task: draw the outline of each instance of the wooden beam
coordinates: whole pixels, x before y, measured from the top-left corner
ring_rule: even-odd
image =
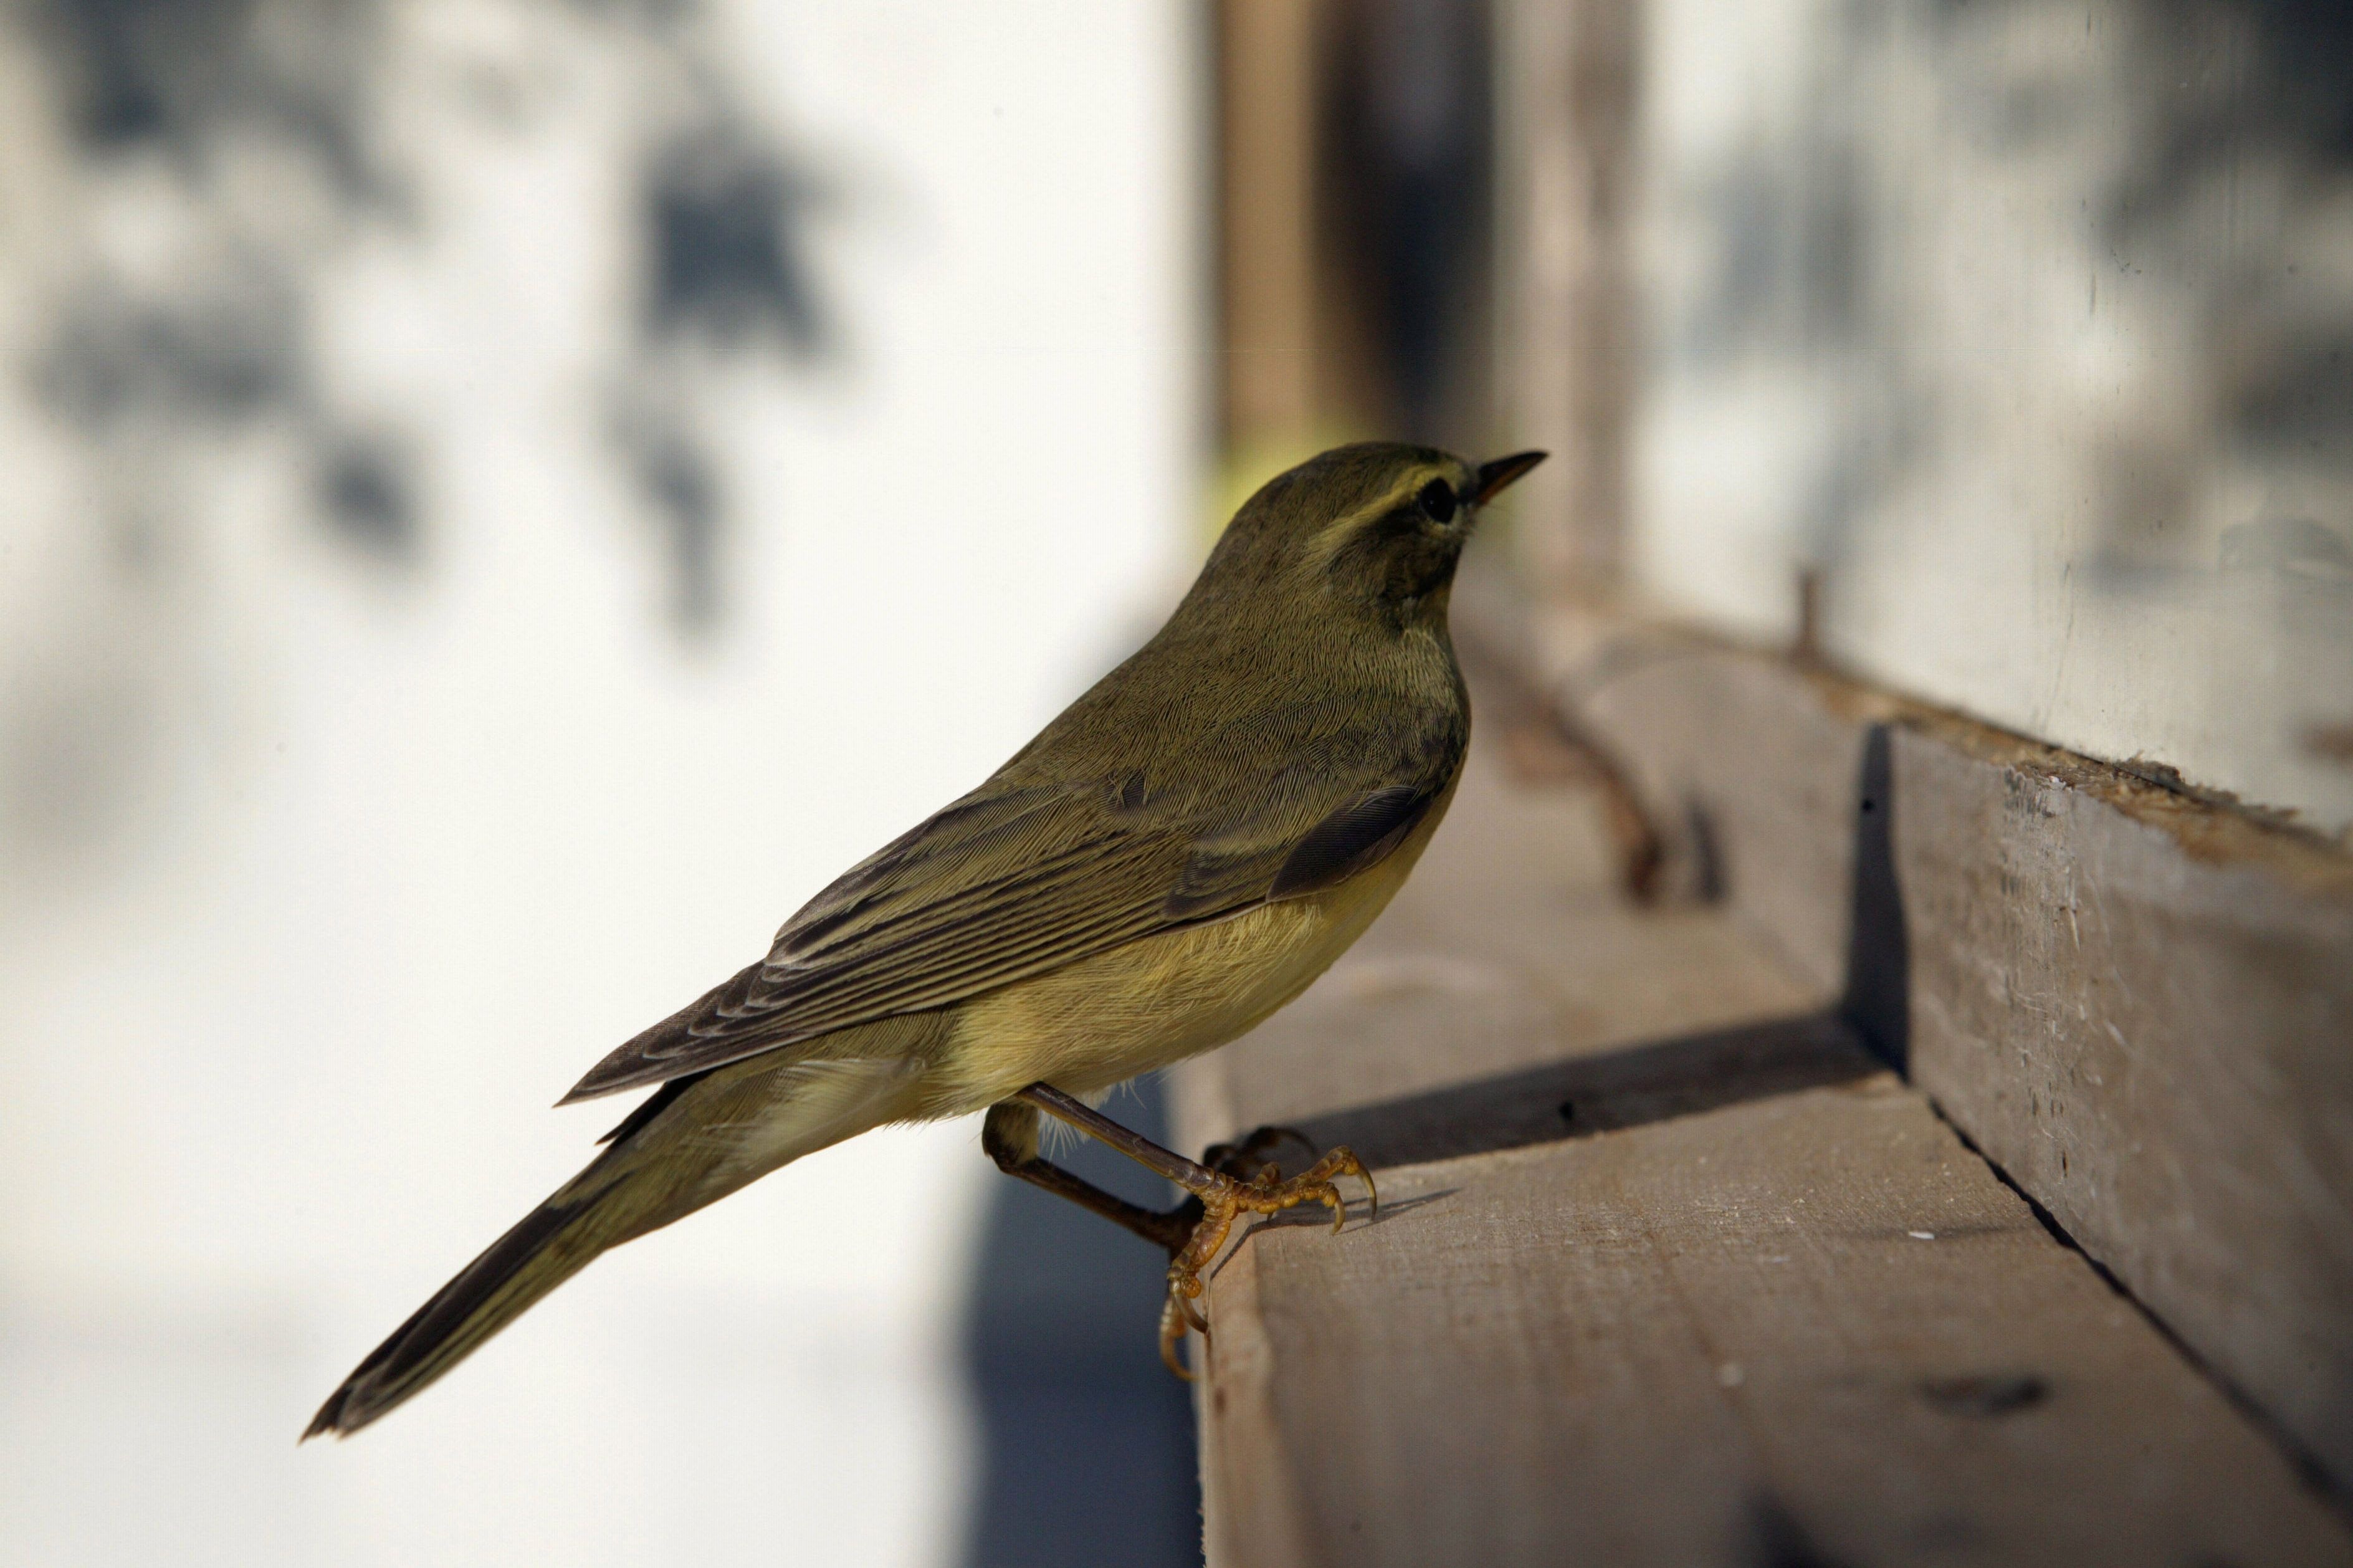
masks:
[[[1623,572],[1628,523],[1627,455],[1633,401],[1636,299],[1631,272],[1639,16],[1632,0],[1499,0],[1495,67],[1501,125],[1498,170],[1503,347],[1497,355],[1506,429],[1498,438],[1502,449],[1531,445],[1552,451],[1554,461],[1529,476],[1514,507],[1519,540],[1533,580],[1551,590],[1612,581]]]
[[[2353,1562],[2353,1539],[2272,1437],[2066,1245],[1839,1018],[1840,987],[1781,959],[1727,903],[1642,910],[1623,900],[1604,804],[1591,788],[1514,779],[1490,728],[1447,822],[1395,906],[1329,977],[1250,1037],[1175,1074],[1182,1137],[1202,1142],[1271,1121],[1356,1146],[1377,1168],[1383,1203],[1377,1224],[1268,1225],[1240,1244],[1207,1297],[1215,1333],[1199,1391],[1208,1560],[1219,1565],[1532,1563]]]
[[[1318,335],[1314,225],[1317,0],[1225,0],[1219,9],[1218,65],[1219,86],[1219,281],[1224,359],[1221,387],[1225,431],[1229,450],[1276,447],[1305,439],[1316,424]]]
[[[2077,1243],[2337,1480],[2353,1487],[2353,857],[2252,814],[2169,792],[2111,767],[1924,707],[1806,665],[1653,627],[1564,616],[1547,630],[1552,687],[1586,732],[1602,736],[1663,822],[1709,862],[1731,909],[1813,984],[1839,991],[1847,1015]]]
[[[1255,1234],[1217,1280],[1203,1442],[1210,1562],[1221,1564],[1470,1564],[2348,1563],[2353,1542],[2272,1446],[2135,1311],[2047,1233],[1921,1100],[1884,1071],[1851,1086],[1772,1097],[1541,1149],[1384,1171],[1384,1218],[1346,1234],[1287,1224]]]

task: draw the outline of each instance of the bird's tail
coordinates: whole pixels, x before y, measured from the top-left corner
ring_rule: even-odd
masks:
[[[552,1198],[527,1215],[440,1289],[359,1365],[318,1411],[303,1436],[353,1433],[427,1385],[621,1238],[612,1220],[618,1209],[611,1188],[572,1203]]]
[[[420,1392],[606,1250],[672,1222],[792,1160],[889,1119],[895,1090],[904,1086],[910,1067],[903,1062],[838,1061],[730,1068],[663,1089],[625,1122],[596,1160],[474,1259],[367,1357],[322,1406],[303,1436],[352,1434]]]

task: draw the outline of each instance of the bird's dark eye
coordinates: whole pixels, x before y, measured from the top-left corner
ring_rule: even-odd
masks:
[[[1451,486],[1444,480],[1432,480],[1420,490],[1418,498],[1420,507],[1434,521],[1441,524],[1451,522],[1457,509],[1457,499]]]

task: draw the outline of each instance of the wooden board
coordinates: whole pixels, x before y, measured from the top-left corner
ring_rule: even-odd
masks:
[[[1204,1478],[1212,1563],[1225,1564],[1911,1563],[2353,1563],[2353,1542],[2282,1457],[2076,1255],[2059,1245],[1911,1091],[1881,1075],[1559,1144],[1383,1171],[1384,1217],[1335,1236],[1314,1224],[1267,1228],[1244,1244],[1208,1297],[1216,1333],[1204,1405]]]
[[[1283,1120],[1359,1147],[1380,1172],[1383,1217],[1335,1236],[1312,1220],[1261,1229],[1213,1278],[1208,1302],[1218,1331],[1200,1393],[1208,1553],[1213,1563],[2353,1563],[2353,1540],[2278,1446],[2026,1207],[1914,1091],[1880,1068],[1831,1012],[1837,992],[1756,938],[1727,907],[1635,911],[1620,899],[1599,804],[1583,792],[1516,787],[1503,776],[1488,736],[1422,868],[1351,959],[1261,1031],[1176,1075],[1181,1137],[1197,1142]]]
[[[1993,1160],[2156,1314],[2353,1494],[2353,857],[2272,823],[1811,669],[1676,633],[1585,614],[1546,622],[1539,656],[1576,722],[1608,741],[1657,816],[1713,858],[1727,907],[1864,1030]]]
[[[1912,1076],[2074,1236],[2342,1478],[2353,1478],[2353,896],[2288,892],[2278,874],[2237,855],[2195,855],[2164,827],[2128,813],[2025,758],[1985,757],[1935,733],[1897,733],[1894,742],[1895,857],[1909,954]]]

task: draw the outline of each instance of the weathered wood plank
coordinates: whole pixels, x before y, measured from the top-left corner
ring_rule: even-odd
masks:
[[[1342,1234],[1287,1224],[1255,1234],[1215,1281],[1204,1440],[1212,1563],[1388,1564],[1870,1563],[2353,1563],[2345,1531],[2274,1450],[2136,1311],[2050,1236],[1915,1095],[1883,1074],[1845,1088],[1821,1088],[1546,1147],[1384,1171],[1384,1218]]]
[[[2277,872],[2241,855],[2191,853],[2172,832],[2071,784],[2030,755],[1987,756],[1945,734],[1897,732],[1893,740],[1894,863],[1910,957],[1912,1076],[2079,1241],[2342,1477],[2353,1477],[2353,896],[2287,888]]]
[[[1640,629],[1595,643],[1555,644],[1550,678],[1580,728],[1607,744],[1667,831],[1681,835],[1683,852],[1706,860],[1704,880],[1728,898],[1750,927],[1813,985],[1834,996],[1845,986],[1856,839],[1856,803],[1869,725],[1901,711],[1810,683],[1784,662],[1733,651],[1671,630]]]
[[[1699,823],[1730,906],[1816,986],[1842,992],[1847,1012],[2020,1184],[2173,1330],[2353,1491],[2353,856],[2238,811],[1788,662],[1589,617],[1555,623],[1547,638],[1551,683],[1583,727],[1604,737],[1662,820]]]
[[[2353,1562],[2343,1522],[2302,1485],[2289,1458],[2031,1213],[1913,1092],[1876,1067],[1828,1010],[1837,987],[1775,959],[1726,906],[1639,912],[1621,902],[1599,803],[1576,791],[1517,788],[1503,779],[1489,735],[1423,867],[1354,958],[1268,1027],[1176,1075],[1182,1136],[1198,1142],[1282,1120],[1360,1147],[1381,1173],[1384,1218],[1341,1234],[1276,1225],[1243,1245],[1210,1287],[1217,1338],[1202,1390],[1208,1541],[1213,1563]]]

